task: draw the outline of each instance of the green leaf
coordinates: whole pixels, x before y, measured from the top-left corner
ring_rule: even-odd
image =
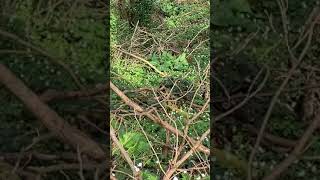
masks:
[[[182,174],[182,180],[191,180],[192,177],[188,174]]]
[[[216,2],[216,4],[213,9],[212,18],[211,16],[212,22],[213,24],[219,26],[239,25],[240,25],[244,24],[248,22],[248,20],[244,18],[241,18],[240,15],[242,13],[251,13],[250,5],[249,4],[247,0],[228,0],[230,1],[225,1],[219,2],[221,1]]]
[[[236,18],[229,6],[225,3],[221,3],[218,5],[214,6],[212,15],[211,19],[213,24],[219,26],[227,26],[236,23],[234,20]]]
[[[150,180],[159,180],[159,178],[154,174],[150,172],[146,171],[144,171],[143,174],[143,179]]]
[[[146,140],[144,136],[142,134],[135,132],[128,132],[124,134],[123,135],[120,139],[120,143],[125,147],[130,155],[137,155],[148,152],[149,150],[149,145]]]
[[[249,2],[246,0],[232,0],[228,2],[230,3],[229,4],[230,8],[236,11],[246,13],[250,13],[252,12],[250,6]]]

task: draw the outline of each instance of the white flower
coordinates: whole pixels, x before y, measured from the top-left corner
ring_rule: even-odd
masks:
[[[136,171],[139,172],[140,170],[138,167],[134,166]]]
[[[140,163],[142,162],[138,163],[137,167],[138,165],[138,167],[142,167],[142,163]]]
[[[115,174],[113,172],[112,175],[113,176],[115,177]]]
[[[179,179],[175,176],[174,175],[173,180],[177,180]]]
[[[205,174],[201,174],[202,177],[205,177]]]

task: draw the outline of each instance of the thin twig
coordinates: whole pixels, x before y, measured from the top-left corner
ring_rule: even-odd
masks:
[[[320,122],[320,112],[318,112],[314,119],[310,124],[302,136],[292,152],[291,152],[289,156],[279,164],[276,166],[274,168],[271,173],[263,178],[263,180],[274,180],[278,178],[282,172],[286,170],[292,163],[300,157],[303,152],[306,145],[308,141],[316,129],[317,129]]]
[[[117,50],[128,55],[133,57],[142,61],[146,64],[148,65],[163,77],[169,76],[168,75],[168,74],[164,72],[162,72],[148,61],[143,58],[131,53],[119,48],[117,48]]]
[[[146,111],[141,107],[130,99],[120,90],[111,82],[110,81],[110,86],[113,91],[117,93],[117,94],[124,102],[135,110],[136,110],[142,114],[140,115],[145,115],[156,123],[160,125],[171,132],[171,133],[176,134],[182,137],[184,137],[183,133],[177,129],[171,126],[168,122],[164,121],[150,112],[154,110],[148,111]],[[209,148],[206,147],[202,145],[200,145],[199,149],[206,154],[209,154],[210,152]],[[196,141],[188,136],[185,137],[191,144],[194,144]]]
[[[39,48],[15,35],[9,32],[5,31],[1,29],[0,30],[0,35],[11,39],[29,48],[34,50],[39,53],[47,57],[53,61],[51,62],[53,62],[59,65],[65,69],[71,76],[79,87],[83,89],[83,86],[78,78],[69,66],[59,59],[58,59],[43,49]]]
[[[202,142],[210,133],[210,129],[208,129],[201,137],[199,141],[197,141],[193,147],[177,162],[169,169],[168,170],[165,176],[164,180],[170,180],[170,179],[172,175],[176,170],[176,169],[180,167],[182,163],[186,161],[197,149],[202,143]]]
[[[119,149],[121,153],[121,154],[125,160],[126,160],[130,167],[133,173],[134,177],[139,178],[140,174],[136,169],[134,164],[129,155],[124,148],[117,138],[114,130],[113,127],[110,127],[110,136],[112,140]]]
[[[83,164],[81,156],[81,152],[79,146],[77,148],[77,155],[79,163],[79,170],[78,174],[79,174],[81,180],[85,180],[85,178],[83,172]]]
[[[263,80],[257,89],[252,93],[247,95],[247,97],[242,101],[238,104],[229,110],[221,114],[215,118],[214,119],[213,121],[216,122],[221,120],[225,117],[231,114],[235,111],[240,108],[248,102],[251,98],[255,97],[258,92],[263,88],[270,74],[269,69],[267,69],[267,72]],[[257,79],[261,73],[263,69],[261,69],[259,73],[257,75],[255,79]],[[252,87],[253,85],[255,83],[252,83]]]
[[[270,117],[274,107],[281,93],[289,81],[292,76],[294,72],[298,67],[302,61],[308,50],[310,46],[312,39],[313,34],[313,30],[311,30],[310,32],[309,30],[309,36],[305,46],[299,57],[297,62],[292,66],[287,75],[273,97],[271,101],[269,106],[262,123],[258,136],[253,149],[251,153],[249,158],[248,169],[248,174],[247,179],[250,180],[251,180],[251,166],[257,150],[262,139],[263,138],[263,134],[266,128],[269,118]],[[315,24],[315,23],[319,17],[319,14],[315,19],[313,24],[311,27],[311,29],[313,29]]]

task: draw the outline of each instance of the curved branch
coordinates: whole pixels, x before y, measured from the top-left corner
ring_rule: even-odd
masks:
[[[106,158],[106,154],[99,144],[94,141],[88,136],[84,133],[77,129],[71,126],[61,117],[46,104],[31,90],[6,67],[2,64],[0,64],[0,82],[3,84],[24,103],[29,110],[45,125],[54,135],[59,137],[60,139],[69,144],[75,149],[79,146],[81,151],[93,158],[101,160]]]

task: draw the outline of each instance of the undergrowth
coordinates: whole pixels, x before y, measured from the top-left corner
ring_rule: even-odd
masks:
[[[112,39],[111,44],[112,57],[111,64],[111,81],[125,92],[127,96],[146,109],[153,107],[158,109],[158,116],[178,130],[184,130],[188,120],[198,113],[199,108],[194,108],[191,104],[198,104],[201,108],[205,103],[206,99],[204,95],[209,89],[208,69],[209,59],[208,39],[209,11],[208,1],[202,1],[195,3],[177,3],[173,1],[154,1],[154,13],[151,18],[161,17],[152,23],[146,24],[138,22],[131,29],[127,19],[121,19],[115,1],[111,1],[114,5],[111,11],[111,35]],[[175,137],[173,133],[168,136],[164,127],[153,122],[148,118],[134,115],[131,109],[125,106],[120,106],[121,100],[113,92],[111,97],[112,107],[112,127],[117,130],[119,140],[141,173],[144,179],[159,179],[169,167],[176,150],[171,148],[184,144],[182,139]],[[202,153],[197,153],[182,164],[185,170],[173,176],[180,179],[205,179],[210,177],[208,173],[208,156]],[[126,173],[131,174],[132,172],[120,153],[118,148],[113,144],[113,155],[115,166],[112,173],[116,178],[123,179],[129,178]],[[209,113],[208,109],[191,124],[187,134],[191,137],[197,139],[209,128]],[[199,163],[205,168],[197,172],[188,169]],[[191,147],[186,144],[181,152],[186,152]],[[209,138],[207,137],[203,144],[209,148]],[[169,146],[167,153],[164,146]],[[173,100],[177,98],[181,100]]]

